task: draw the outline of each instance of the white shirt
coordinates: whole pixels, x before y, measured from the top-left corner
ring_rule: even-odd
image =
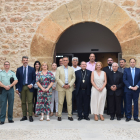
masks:
[[[25,84],[28,84],[28,64],[26,67],[26,77]],[[23,65],[23,73],[24,75],[25,68]]]
[[[82,68],[78,66],[76,68],[72,66],[72,67],[74,70],[75,71],[80,70]]]
[[[112,70],[112,66],[109,66],[108,66],[110,70],[110,67],[111,67],[111,72]]]

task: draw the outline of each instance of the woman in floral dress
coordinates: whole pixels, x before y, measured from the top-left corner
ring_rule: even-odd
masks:
[[[36,77],[36,80],[38,87],[37,104],[36,102],[36,115],[42,114],[41,115],[40,121],[43,121],[44,119],[44,114],[47,114],[47,121],[50,121],[49,115],[50,111],[50,107],[52,94],[52,86],[55,81],[54,75],[49,71],[48,70],[48,66],[46,62],[43,62],[41,65],[41,69],[43,70],[39,72]]]

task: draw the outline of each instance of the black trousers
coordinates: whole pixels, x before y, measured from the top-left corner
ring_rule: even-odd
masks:
[[[33,112],[35,113],[36,106],[37,98],[37,93],[38,89],[34,89],[33,96],[33,106],[34,104]]]
[[[79,92],[77,96],[77,102],[78,116],[81,117],[82,117],[82,113],[83,113],[85,118],[89,116],[89,108],[90,96],[88,95],[87,94],[86,90],[79,90]]]
[[[116,117],[121,117],[121,104],[122,96],[116,96],[115,94],[113,95],[108,95],[109,108],[110,116],[111,116],[115,117],[116,114]]]
[[[76,91],[75,89],[72,93],[72,114],[77,107],[77,100]]]

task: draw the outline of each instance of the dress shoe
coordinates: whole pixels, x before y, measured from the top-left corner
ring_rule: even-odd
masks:
[[[25,116],[19,121],[23,121],[27,120],[27,117]]]
[[[14,123],[14,121],[12,120],[8,120],[9,123]]]
[[[140,121],[137,117],[137,119],[134,119],[134,121],[140,122]]]
[[[91,119],[88,117],[84,117],[84,119],[89,121]]]
[[[62,120],[61,117],[58,117],[58,121],[61,121]]]
[[[4,123],[5,122],[0,122],[0,125],[3,125]]]
[[[119,117],[117,117],[117,120],[121,120],[121,118]]]
[[[114,118],[115,117],[111,116],[110,120],[114,120]]]
[[[33,122],[33,117],[31,115],[29,118],[30,123],[31,122]]]
[[[100,116],[100,120],[103,121],[104,121],[104,117],[102,116]]]
[[[73,121],[73,118],[72,117],[68,117],[68,120]]]
[[[126,118],[126,122],[130,121],[131,119],[130,118]]]
[[[79,116],[78,121],[81,121],[82,119],[82,117],[80,117]]]

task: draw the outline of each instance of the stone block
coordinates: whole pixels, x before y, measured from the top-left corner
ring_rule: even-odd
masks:
[[[37,36],[35,35],[32,41],[32,43],[30,49],[31,56],[36,57],[52,57],[54,48],[54,42],[53,42],[49,40],[47,40],[41,36]]]
[[[102,2],[99,12],[97,19],[97,23],[98,22],[103,25],[105,25],[105,24],[108,20],[112,14],[115,9],[117,5],[113,3],[110,3],[105,1],[103,2]]]
[[[69,15],[68,11],[66,7],[66,5],[63,5],[56,10],[50,14],[50,18],[60,26],[60,28],[65,29],[71,26],[72,25],[73,25],[72,21]]]
[[[84,22],[85,21],[89,21],[90,15],[90,10],[91,4],[93,0],[81,0],[82,16]]]
[[[135,37],[136,36],[140,35],[140,32],[139,27],[136,21],[132,19],[133,20],[131,20],[127,23],[121,28],[115,33],[117,34],[115,34],[119,41],[119,42],[123,42],[127,40]]]
[[[63,31],[59,26],[60,25],[58,25],[54,22],[48,17],[44,19],[39,26],[36,32],[37,34],[41,34],[44,38],[50,40],[54,42],[58,42],[57,41],[60,35]]]
[[[123,55],[133,55],[135,58],[135,55],[139,55],[140,53],[140,36],[137,37],[133,39],[120,44],[121,46],[122,51]]]
[[[131,0],[127,0],[123,2],[122,5],[123,6],[134,6],[135,4],[135,2]]]
[[[75,0],[67,4],[66,5],[66,6],[70,15],[70,17],[72,20],[73,24],[75,24],[83,21],[82,16],[81,3],[81,1],[79,0]]]
[[[105,26],[109,28],[112,32],[116,33],[119,29],[129,21],[131,20],[131,19],[127,13],[121,8],[117,6],[114,11],[110,18],[109,19],[106,23]]]
[[[91,5],[90,9],[91,7],[90,12],[90,21],[96,22],[95,21],[97,20],[98,14],[102,1],[103,0],[93,0],[91,4]]]

